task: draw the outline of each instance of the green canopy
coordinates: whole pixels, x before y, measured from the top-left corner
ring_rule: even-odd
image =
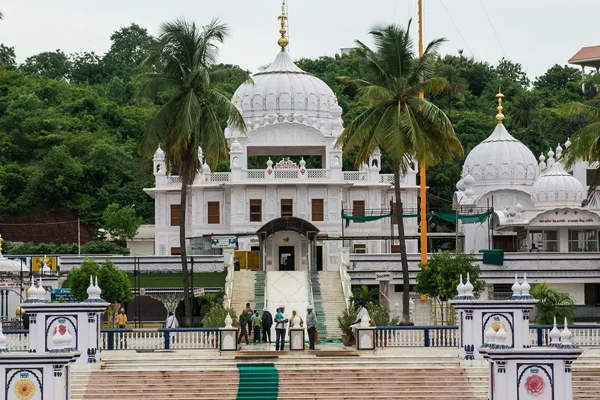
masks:
[[[432,215],[448,222],[454,223],[458,220],[465,224],[481,223],[486,220],[489,214],[488,212],[473,214],[456,214],[456,212],[450,211],[435,211],[431,212],[428,212],[427,215]],[[367,222],[374,221],[385,218],[396,217],[396,213],[385,213],[387,214],[382,214],[366,216],[355,216],[343,214],[343,219],[346,220],[346,228],[350,226],[350,221],[359,222]],[[417,218],[420,214],[404,214],[402,218]]]

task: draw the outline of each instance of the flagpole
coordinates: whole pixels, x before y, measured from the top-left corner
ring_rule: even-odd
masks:
[[[424,160],[419,160],[420,190],[420,233],[421,255],[421,263],[426,265],[427,261],[428,246],[427,237],[427,212],[426,189],[426,168]],[[420,58],[423,54],[423,25],[422,0],[418,0],[418,14],[419,54]],[[424,99],[424,92],[420,91],[419,95],[420,99]],[[423,78],[421,75],[421,81]]]

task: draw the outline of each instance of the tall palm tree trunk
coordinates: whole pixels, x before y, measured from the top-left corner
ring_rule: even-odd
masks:
[[[409,271],[405,239],[405,234],[403,216],[403,205],[401,197],[400,182],[400,165],[396,162],[394,165],[394,188],[396,200],[396,208],[397,218],[398,234],[400,250],[402,271],[403,290],[402,299],[402,313],[404,322],[406,323],[410,322],[410,290]]]
[[[180,228],[179,226],[181,260],[183,280],[184,306],[185,310],[185,327],[192,327],[192,309],[190,296],[189,277],[187,263],[186,238],[186,227],[187,205],[187,199],[188,179],[187,174],[183,173],[182,176],[182,181],[180,205],[181,208],[180,213]]]

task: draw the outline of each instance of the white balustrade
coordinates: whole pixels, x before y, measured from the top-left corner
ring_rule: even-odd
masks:
[[[230,172],[216,172],[209,175],[209,181],[214,182],[226,182],[230,181],[230,176],[231,176]]]
[[[356,171],[344,171],[343,174],[343,180],[346,181],[359,181],[364,180],[366,179],[366,175]]]
[[[266,171],[264,170],[248,170],[247,172],[246,170],[245,178],[248,179],[265,179],[266,177]]]
[[[310,169],[306,171],[308,172],[307,177],[309,179],[326,179],[331,177],[331,172],[330,170],[322,169]]]
[[[182,181],[182,177],[180,176],[168,176],[168,184],[176,184],[181,185]]]
[[[181,331],[170,331],[170,349],[213,349],[217,348],[218,340],[218,331],[191,331],[183,330]]]
[[[294,169],[285,169],[279,170],[275,169],[274,171],[274,175],[275,179],[298,179],[298,170]]]

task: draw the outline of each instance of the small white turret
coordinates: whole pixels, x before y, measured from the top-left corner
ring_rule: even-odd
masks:
[[[464,194],[465,194],[467,200],[472,200],[472,198],[475,193],[473,189],[473,185],[475,181],[474,177],[470,174],[470,171],[467,171],[467,175],[463,178],[463,182],[465,186]]]
[[[513,293],[512,294],[512,298],[517,298],[521,296],[521,286],[518,281],[518,277],[516,273],[515,275],[515,281],[511,288]]]
[[[570,138],[568,138],[566,142],[564,144],[566,149],[568,149],[570,147],[571,143]]]
[[[524,277],[523,281],[521,285],[521,297],[531,299],[532,297],[529,292],[531,288],[531,287],[527,281],[526,277],[526,273],[524,273]]]
[[[553,327],[549,334],[550,340],[549,348],[550,347],[559,347],[560,345],[561,332],[560,331],[557,327],[556,317],[554,317],[553,326]]]
[[[496,331],[494,331],[494,330],[491,325],[490,325],[488,329],[486,330],[485,335],[485,342],[483,346],[481,347],[492,347],[495,343]]]
[[[539,158],[539,166],[540,172],[543,172],[546,168],[547,166],[545,161],[546,159],[543,153],[542,153]]]
[[[505,328],[501,326],[498,330],[495,335],[495,340],[494,347],[499,348],[505,348],[509,346],[506,344],[507,334]]]
[[[559,142],[555,150],[556,152],[556,159],[559,160],[561,159],[561,157],[563,149],[560,145],[560,143]]]
[[[550,149],[547,154],[548,156],[547,165],[549,169],[552,165],[553,165],[555,161],[554,156],[555,154],[552,149]]]
[[[465,296],[474,297],[473,292],[474,288],[470,281],[470,275],[471,274],[467,273],[467,283],[466,281],[464,288],[465,290],[464,294]]]
[[[465,286],[463,282],[463,278],[461,273],[459,283],[457,287],[458,294],[459,298],[460,296],[464,296],[465,290]]]
[[[227,317],[226,315],[224,322],[225,322],[225,328],[232,328],[232,323],[233,321],[229,313],[227,313]]]

